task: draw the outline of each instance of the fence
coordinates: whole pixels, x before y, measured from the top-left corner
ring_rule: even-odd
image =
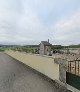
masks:
[[[68,68],[67,66],[67,72],[80,76],[80,60],[75,60],[73,61],[68,61],[68,66],[67,64]]]

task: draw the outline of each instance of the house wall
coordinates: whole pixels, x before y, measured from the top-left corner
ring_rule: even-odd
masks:
[[[51,47],[49,46],[44,46],[44,44],[42,43],[40,43],[40,55],[49,55],[51,52]]]
[[[44,46],[41,42],[40,47],[40,55],[44,55]]]
[[[44,51],[45,55],[49,55],[51,51],[51,47],[49,46],[45,46],[44,48],[46,49],[44,50],[45,52]]]

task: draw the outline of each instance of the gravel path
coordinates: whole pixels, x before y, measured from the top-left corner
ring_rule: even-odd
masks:
[[[3,53],[0,53],[0,92],[70,92],[65,90],[63,90],[63,91],[56,88],[52,85],[53,84],[49,82],[45,80],[45,79],[35,72],[34,72],[29,68],[25,65],[21,63],[7,55]]]

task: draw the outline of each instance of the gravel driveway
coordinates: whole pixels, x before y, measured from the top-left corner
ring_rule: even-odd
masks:
[[[0,53],[0,92],[70,92],[66,90],[62,90],[57,88],[51,83],[46,80],[38,74],[37,73],[32,71],[32,69],[31,69],[25,65],[12,58],[6,54],[2,53]]]

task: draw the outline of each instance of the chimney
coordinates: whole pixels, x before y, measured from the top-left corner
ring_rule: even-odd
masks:
[[[48,42],[49,44],[49,40],[48,38]]]

